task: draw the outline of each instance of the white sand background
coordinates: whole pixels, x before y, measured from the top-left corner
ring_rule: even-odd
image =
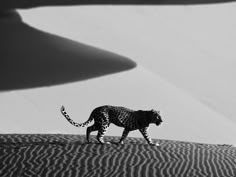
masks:
[[[227,4],[190,6],[96,6],[50,7],[19,11],[24,21],[32,26],[45,31],[112,51],[131,58],[138,63],[138,67],[129,71],[89,80],[70,84],[17,91],[4,92],[0,93],[0,108],[2,121],[0,127],[1,133],[75,133],[84,134],[86,130],[72,127],[60,114],[59,109],[62,104],[66,107],[70,115],[75,121],[82,122],[86,120],[93,108],[105,104],[120,105],[135,109],[160,109],[164,122],[160,127],[151,126],[150,133],[153,138],[169,139],[207,143],[223,143],[236,144],[236,111],[235,107],[236,103],[236,73],[235,69],[236,65],[236,33],[235,13],[236,3]],[[106,135],[119,135],[123,132],[121,128],[111,126]],[[138,131],[130,133],[130,136],[141,136]]]

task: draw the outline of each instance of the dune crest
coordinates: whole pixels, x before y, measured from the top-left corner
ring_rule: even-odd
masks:
[[[88,0],[84,1],[72,0],[46,0],[48,1],[42,0],[30,0],[32,1],[24,0],[2,0],[0,4],[0,9],[24,8],[29,8],[45,6],[61,6],[82,5],[186,5],[203,4],[224,3],[230,2],[234,2],[236,0],[127,0],[117,0],[113,1],[109,0],[94,0],[90,1]]]

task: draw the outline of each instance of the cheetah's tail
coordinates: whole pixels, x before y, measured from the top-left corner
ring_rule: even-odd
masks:
[[[89,123],[93,120],[89,118],[86,122],[82,123],[77,123],[72,120],[65,110],[65,108],[63,105],[60,110],[63,116],[73,125],[77,127],[83,127],[89,124]]]

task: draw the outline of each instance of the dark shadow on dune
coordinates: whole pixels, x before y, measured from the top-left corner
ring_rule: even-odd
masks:
[[[54,85],[83,80],[130,69],[136,67],[136,63],[125,57],[84,44],[51,34],[38,30],[22,22],[21,17],[15,11],[9,11],[7,12],[0,12],[0,83],[0,91],[30,88]]]
[[[61,0],[3,0],[0,2],[0,6],[2,9],[21,8],[30,8],[35,7],[44,6],[73,5],[187,5],[202,4],[221,3],[232,2],[236,0],[111,0]]]

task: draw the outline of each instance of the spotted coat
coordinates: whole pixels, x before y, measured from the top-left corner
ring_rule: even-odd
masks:
[[[87,126],[93,119],[95,123],[91,126],[87,128],[87,132],[86,134],[88,143],[89,141],[89,137],[91,132],[96,131],[98,131],[97,138],[97,139],[101,144],[105,143],[103,139],[104,136],[110,124],[112,123],[120,127],[123,127],[124,129],[122,136],[119,142],[119,143],[123,144],[125,139],[128,135],[129,132],[135,130],[139,130],[150,145],[159,145],[153,143],[147,131],[149,126],[149,124],[153,123],[157,125],[159,125],[162,121],[162,119],[160,115],[160,112],[153,110],[144,111],[142,110],[135,111],[124,107],[120,107],[114,106],[107,105],[99,107],[98,107],[93,110],[89,118],[86,122],[80,124],[73,121],[70,117],[65,110],[64,106],[61,107],[61,112],[66,119],[73,125],[77,127],[82,127]]]

